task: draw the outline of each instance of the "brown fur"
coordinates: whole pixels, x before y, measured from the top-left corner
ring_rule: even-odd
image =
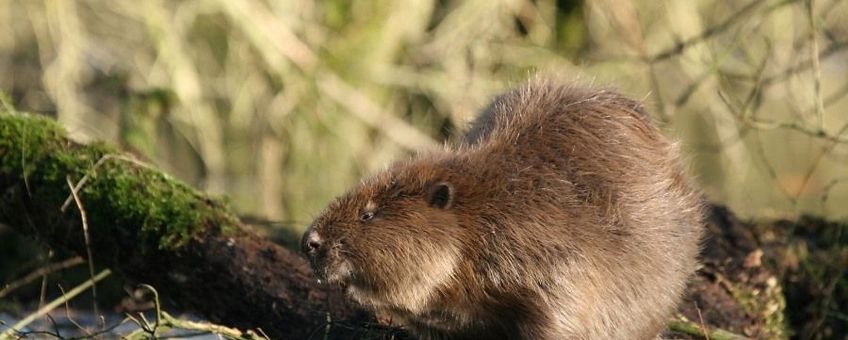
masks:
[[[651,339],[656,337],[675,308],[690,274],[694,271],[702,227],[700,202],[682,167],[677,148],[653,126],[638,103],[609,91],[537,81],[498,97],[476,121],[458,145],[395,164],[368,179],[329,205],[304,235],[304,248],[318,277],[344,286],[349,297],[376,311],[389,314],[423,339]]]

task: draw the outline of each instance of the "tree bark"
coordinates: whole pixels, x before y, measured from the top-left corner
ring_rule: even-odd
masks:
[[[132,281],[149,284],[157,288],[161,296],[171,299],[183,307],[200,313],[212,321],[245,329],[259,328],[274,339],[303,339],[317,333],[321,339],[329,328],[330,338],[382,337],[397,330],[374,323],[375,317],[348,303],[337,289],[316,284],[305,261],[294,252],[257,236],[246,228],[225,205],[194,190],[184,184],[105,145],[81,145],[68,140],[63,129],[49,119],[17,114],[0,114],[0,222],[24,234],[38,238],[52,247],[66,248],[86,258],[87,251],[80,210],[70,198],[73,186],[85,211],[93,261],[96,265],[109,267]],[[784,304],[770,272],[764,266],[747,263],[758,247],[751,239],[750,232],[725,209],[716,206],[709,226],[710,236],[705,247],[704,266],[690,285],[688,297],[681,307],[681,314],[706,328],[718,327],[753,336],[784,336],[783,331],[769,328],[776,318],[782,318]],[[738,292],[761,291],[750,301],[739,301]],[[733,289],[722,286],[729,282]],[[759,313],[769,308],[772,313]]]

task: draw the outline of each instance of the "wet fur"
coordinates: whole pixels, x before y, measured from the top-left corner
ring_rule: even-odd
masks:
[[[685,175],[677,145],[663,137],[644,112],[640,104],[609,91],[538,80],[498,97],[475,121],[461,142],[442,150],[397,163],[368,179],[329,205],[308,230],[324,243],[311,260],[318,276],[345,286],[350,298],[378,312],[388,314],[423,339],[654,339],[674,310],[690,274],[697,268],[696,257],[702,230],[702,212],[697,193]],[[364,222],[360,218],[365,211],[373,213],[373,218]]]

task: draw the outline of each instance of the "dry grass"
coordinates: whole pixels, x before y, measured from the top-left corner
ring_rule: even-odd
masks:
[[[710,196],[751,217],[795,216],[806,211],[845,219],[848,199],[848,77],[848,2],[836,0],[634,1],[592,0],[571,9],[568,1],[485,0],[459,1],[292,1],[223,0],[119,2],[115,1],[17,1],[0,1],[0,88],[10,94],[18,109],[53,114],[79,139],[104,139],[119,142],[180,177],[209,191],[228,195],[241,212],[282,220],[299,229],[331,198],[366,174],[410,152],[436,146],[455,133],[495,94],[538,72],[557,73],[597,84],[610,85],[645,101],[669,134],[681,137],[691,155],[693,167]]]

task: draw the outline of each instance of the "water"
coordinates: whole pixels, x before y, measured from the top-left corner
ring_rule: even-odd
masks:
[[[66,314],[65,310],[56,310],[43,317],[33,322],[21,330],[25,334],[24,339],[48,339],[53,338],[57,335],[64,338],[93,335],[99,339],[118,339],[140,329],[136,323],[117,313],[108,313],[103,315],[104,320],[89,312],[78,310],[69,310]],[[199,335],[197,331],[189,330],[170,330],[166,332],[156,332],[161,336],[178,337],[182,339],[203,340],[213,340],[220,339],[216,335],[205,333]],[[26,316],[16,317],[6,313],[0,313],[0,332],[5,331]],[[199,318],[189,315],[185,315],[180,318],[195,321],[203,321]],[[151,322],[154,320],[152,313],[144,313],[147,320]]]

